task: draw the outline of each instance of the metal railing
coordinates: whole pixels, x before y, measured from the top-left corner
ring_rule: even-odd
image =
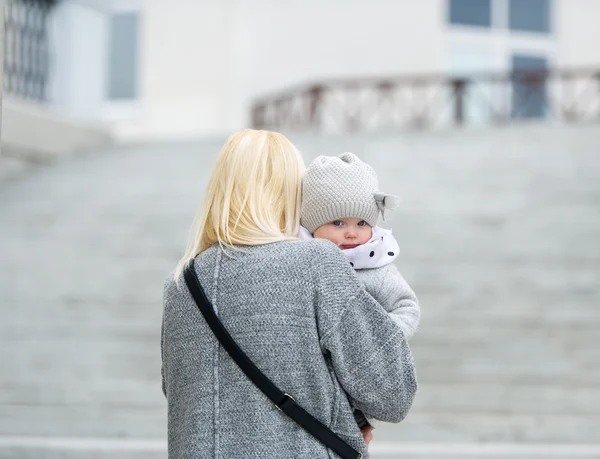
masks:
[[[6,0],[4,14],[4,70],[3,85],[5,93],[21,98],[41,101],[46,99],[46,86],[50,68],[48,33],[48,18],[52,8],[58,0]]]
[[[342,132],[432,128],[454,125],[503,123],[525,119],[557,119],[567,121],[600,121],[600,67],[592,69],[550,70],[526,70],[503,74],[488,73],[465,76],[409,76],[394,78],[365,78],[332,80],[295,88],[257,100],[252,107],[252,123],[255,128],[280,130]]]

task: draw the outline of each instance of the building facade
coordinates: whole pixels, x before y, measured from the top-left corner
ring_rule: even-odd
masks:
[[[506,73],[520,69],[600,67],[600,31],[594,18],[600,17],[600,2],[593,0],[370,0],[305,0],[301,2],[286,0],[110,0],[60,0],[49,14],[49,74],[41,101],[62,116],[108,125],[120,140],[176,138],[221,135],[248,125],[251,102],[257,97],[296,85],[342,77],[414,75],[430,74],[463,75],[484,72]],[[530,97],[529,116],[544,116],[546,92],[542,87]],[[477,111],[476,100],[468,115],[473,122],[486,122],[486,115]],[[494,97],[494,88],[482,86],[482,97]],[[525,97],[518,87],[512,89],[514,98]]]

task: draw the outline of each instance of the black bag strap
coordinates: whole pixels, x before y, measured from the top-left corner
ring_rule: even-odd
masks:
[[[362,459],[362,454],[354,449],[331,430],[296,403],[292,396],[283,392],[263,373],[254,364],[233,339],[216,314],[203,289],[197,277],[193,266],[194,260],[191,260],[184,270],[184,276],[186,284],[192,296],[204,318],[216,337],[223,347],[240,368],[247,376],[274,404],[277,409],[282,411],[318,440],[344,459]]]

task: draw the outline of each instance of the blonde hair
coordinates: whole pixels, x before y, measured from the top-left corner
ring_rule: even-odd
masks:
[[[294,145],[284,136],[275,132],[246,129],[230,136],[218,156],[208,184],[204,201],[194,220],[191,237],[185,254],[178,264],[175,274],[176,280],[189,261],[216,243],[223,247],[234,249],[241,245],[251,246],[298,238],[301,195],[301,180],[304,169],[303,159]]]

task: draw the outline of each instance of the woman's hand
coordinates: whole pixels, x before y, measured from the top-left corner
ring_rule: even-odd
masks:
[[[361,428],[360,429],[364,440],[367,447],[367,449],[370,443],[373,439],[373,433],[372,433],[374,429],[371,425],[368,424]]]

